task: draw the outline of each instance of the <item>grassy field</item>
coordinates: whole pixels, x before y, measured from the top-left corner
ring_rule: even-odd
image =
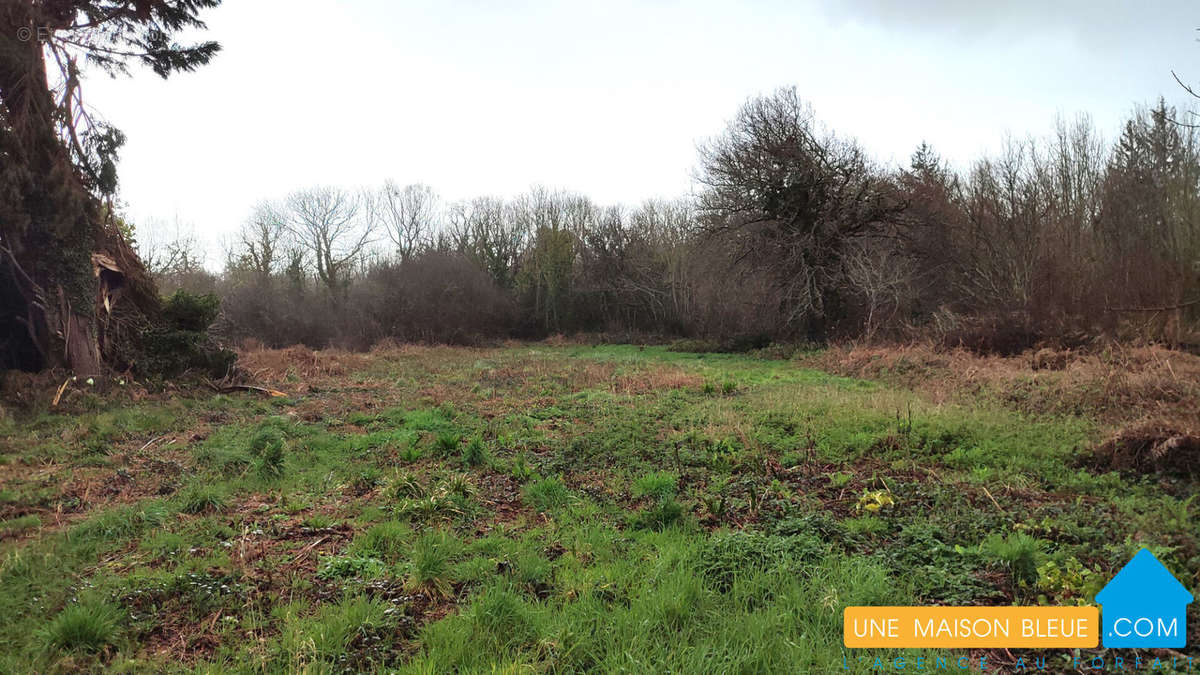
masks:
[[[308,672],[415,671],[833,672],[842,670],[841,609],[858,604],[1089,604],[1094,593],[1142,546],[1150,547],[1191,589],[1200,586],[1196,477],[1165,472],[1108,471],[1095,449],[1151,408],[1166,406],[1190,415],[1195,403],[1148,389],[1134,404],[1073,370],[1032,372],[1016,360],[973,361],[978,377],[961,364],[821,352],[788,358],[681,353],[653,347],[536,344],[494,349],[390,347],[363,354],[293,350],[246,353],[241,361],[255,379],[288,395],[143,387],[130,383],[71,384],[57,407],[49,406],[59,382],[17,393],[0,422],[0,535],[4,538],[0,588],[0,672]],[[852,652],[849,671],[869,671],[876,652]],[[1050,653],[1049,670],[1067,670],[1067,653]],[[1018,656],[1001,651],[987,656],[994,669]],[[1188,644],[1200,642],[1194,604]]]

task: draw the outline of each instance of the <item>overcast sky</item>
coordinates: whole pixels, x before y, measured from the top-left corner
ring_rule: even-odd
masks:
[[[697,143],[719,132],[746,97],[794,84],[832,130],[858,138],[880,161],[903,163],[922,139],[960,165],[998,146],[1004,134],[1046,134],[1057,116],[1088,112],[1109,139],[1131,108],[1163,94],[1173,103],[1186,100],[1170,71],[1200,85],[1200,2],[891,0],[575,2],[495,2],[480,0],[230,0],[207,16],[211,34],[225,49],[209,67],[164,82],[146,70],[125,81],[97,75],[86,86],[90,103],[129,136],[120,167],[121,196],[135,222],[178,220],[195,227],[217,264],[218,240],[239,226],[254,202],[320,183],[352,187],[393,180],[429,183],[449,200],[483,194],[510,196],[537,184],[584,192],[602,203],[639,201],[688,193]]]

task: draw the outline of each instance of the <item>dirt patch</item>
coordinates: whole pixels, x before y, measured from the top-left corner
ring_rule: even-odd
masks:
[[[488,514],[476,520],[475,527],[477,535],[482,536],[502,525],[510,526],[525,518],[532,516],[534,512],[522,500],[521,484],[509,476],[497,473],[489,473],[482,476],[478,483],[481,498]]]

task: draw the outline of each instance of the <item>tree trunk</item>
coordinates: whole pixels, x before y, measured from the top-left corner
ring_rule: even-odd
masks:
[[[17,291],[4,296],[24,298],[25,308],[5,308],[7,314],[22,316],[29,335],[49,367],[67,366],[80,375],[93,376],[100,373],[101,352],[95,324],[99,283],[91,258],[104,234],[98,199],[87,189],[58,134],[55,121],[57,108],[48,85],[44,49],[37,39],[39,22],[44,20],[36,3],[29,0],[7,0],[0,9],[0,243],[13,271],[0,281],[16,285]]]
[[[94,318],[75,311],[68,307],[67,312],[54,318],[56,325],[63,329],[64,358],[62,364],[66,366],[78,376],[91,377],[99,375],[101,370],[101,359]],[[59,292],[63,291],[60,285]]]

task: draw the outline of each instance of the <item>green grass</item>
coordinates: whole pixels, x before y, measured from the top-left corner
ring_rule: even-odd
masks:
[[[434,530],[420,537],[413,545],[408,567],[408,581],[411,588],[419,591],[432,592],[444,596],[449,595],[451,588],[451,576],[450,561],[460,548],[460,544],[453,535],[441,530]]]
[[[227,506],[227,497],[224,489],[217,485],[199,484],[188,487],[181,491],[177,497],[180,510],[185,513],[194,514],[199,514],[212,511],[219,511]]]
[[[0,521],[0,535],[11,536],[16,535],[39,528],[42,524],[40,517],[32,514]]]
[[[476,437],[471,439],[462,449],[461,454],[461,459],[463,464],[468,467],[477,467],[488,461],[489,457],[489,453],[486,446],[482,440]]]
[[[349,550],[354,554],[379,558],[389,562],[396,562],[408,549],[413,537],[412,529],[406,524],[396,521],[390,521],[372,525],[354,539]]]
[[[121,612],[110,605],[94,602],[69,605],[53,618],[41,633],[47,649],[71,652],[99,652],[116,645],[119,635],[119,625],[121,621]]]
[[[193,392],[132,403],[95,397],[74,414],[47,409],[0,420],[0,454],[8,476],[0,486],[0,614],[0,672],[112,671],[121,672],[831,672],[842,670],[841,610],[857,604],[1077,604],[1089,598],[1140,546],[1149,546],[1191,588],[1200,580],[1200,501],[1193,483],[1089,472],[1078,467],[1103,430],[1086,414],[1030,416],[989,397],[933,402],[912,391],[832,375],[750,355],[672,351],[660,347],[535,345],[501,349],[422,348],[418,355],[370,356],[362,371],[312,382],[311,393],[284,400]],[[869,672],[872,660],[919,654],[868,650],[849,672]]]
[[[567,505],[570,499],[569,491],[561,479],[557,477],[551,477],[531,483],[525,487],[525,500],[535,509],[542,512],[547,512]]]
[[[387,629],[391,623],[385,603],[360,596],[352,596],[336,602],[323,605],[312,613],[305,612],[302,606],[287,606],[281,614],[282,630],[275,653],[274,664],[278,672],[293,672],[309,670],[321,672],[347,668],[354,670],[371,668],[379,659],[375,656],[386,648],[391,638]],[[355,658],[347,658],[351,645],[361,645],[365,648],[353,651]]]

